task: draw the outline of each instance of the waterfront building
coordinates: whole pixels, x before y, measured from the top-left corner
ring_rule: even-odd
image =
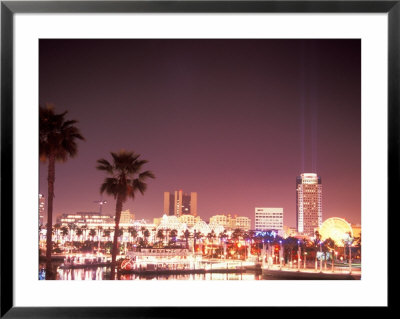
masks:
[[[265,208],[255,207],[255,230],[259,230],[263,231],[270,230],[283,231],[283,208]]]
[[[43,226],[44,224],[45,205],[45,197],[41,194],[39,194],[39,225]]]
[[[297,177],[296,182],[296,220],[298,233],[310,236],[314,236],[314,231],[321,226],[322,222],[322,186],[321,177],[314,173],[304,173]]]
[[[62,214],[58,219],[58,223],[62,226],[67,226],[70,224],[74,224],[79,227],[86,226],[96,226],[106,224],[115,224],[114,217],[106,215],[102,215],[98,212],[78,212],[74,214]]]
[[[197,192],[192,192],[189,194],[185,193],[181,190],[173,192],[175,193],[173,194],[169,192],[164,192],[164,209],[163,213],[170,216],[174,216],[179,217],[183,215],[190,215],[197,216]]]

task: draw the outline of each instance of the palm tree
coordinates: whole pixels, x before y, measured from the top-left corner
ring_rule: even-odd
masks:
[[[163,242],[164,236],[164,231],[161,229],[160,228],[157,232],[157,233],[156,237],[159,238],[161,243]]]
[[[321,244],[321,236],[318,230],[316,230],[315,233],[315,237],[313,241],[315,250],[315,270],[317,267],[317,253],[319,248],[317,247],[321,246],[322,242]]]
[[[70,239],[71,242],[72,240],[72,236],[74,230],[74,233],[77,226],[75,224],[71,223],[68,224]]]
[[[213,256],[214,246],[213,248],[214,244],[213,246],[214,242],[215,237],[216,239],[216,235],[214,231],[215,230],[211,230],[211,232],[207,234],[207,238],[210,243],[211,241],[211,257]]]
[[[83,233],[82,229],[78,227],[77,226],[75,233],[75,234],[78,238],[78,240],[80,240]]]
[[[56,238],[55,238],[56,240],[55,241],[57,242],[59,238],[59,231],[61,227],[61,224],[57,223],[56,223],[53,228],[54,228],[55,231],[54,232]]]
[[[121,151],[117,153],[111,152],[112,159],[111,163],[105,159],[101,159],[97,161],[98,164],[97,169],[104,171],[112,176],[106,178],[101,186],[100,191],[101,194],[105,193],[113,196],[116,200],[115,225],[114,238],[112,253],[111,274],[110,280],[115,280],[115,271],[118,240],[118,235],[119,225],[123,204],[130,198],[134,199],[138,190],[143,195],[147,187],[145,181],[146,179],[155,177],[153,173],[149,171],[142,171],[142,166],[149,161],[139,159],[140,155],[132,152]]]
[[[96,230],[94,229],[90,229],[89,234],[89,235],[91,239],[92,242],[95,235],[96,237]]]
[[[240,240],[240,239],[243,235],[243,231],[240,229],[238,228],[234,230],[231,236],[233,240],[234,238],[235,242]]]
[[[169,234],[170,239],[171,238],[170,242],[171,241],[173,245],[174,245],[176,241],[177,231],[176,229],[172,229]]]
[[[285,251],[289,251],[290,253],[290,261],[293,266],[293,251],[297,246],[298,248],[298,240],[295,238],[293,237],[289,237],[285,239],[284,243]]]
[[[66,120],[65,118],[67,111],[62,113],[56,114],[53,106],[49,105],[39,106],[39,152],[40,160],[44,162],[48,161],[48,180],[47,229],[47,234],[51,234],[46,238],[46,279],[52,278],[51,261],[52,242],[51,238],[53,219],[53,202],[54,194],[55,172],[55,162],[65,162],[68,158],[73,157],[77,154],[77,139],[84,140],[78,128],[73,125],[78,122],[74,120]]]
[[[101,244],[101,236],[103,228],[102,226],[98,226],[97,229],[97,236],[98,246],[98,250],[96,251],[100,252]]]
[[[137,230],[133,227],[129,227],[128,230],[128,232],[130,236],[130,241],[132,244],[132,238],[135,238],[136,240],[137,234]]]
[[[104,230],[103,235],[103,237],[105,237],[109,240],[110,240],[110,236],[111,232],[109,229],[105,229],[107,230]]]
[[[149,244],[148,243],[148,237],[150,237],[150,231],[147,229],[146,229],[143,234],[144,236],[145,245]]]
[[[195,232],[194,235],[194,239],[195,239],[194,243],[196,244],[197,239],[198,240],[200,240],[205,236],[200,232]],[[200,249],[201,251],[200,251],[202,255],[202,250],[203,246],[202,247],[202,242],[200,242]]]
[[[185,239],[186,245],[186,249],[190,248],[189,247],[188,242],[188,240],[190,236],[190,231],[187,229],[186,229],[183,235],[183,236]]]
[[[65,242],[65,237],[67,236],[69,232],[67,227],[66,226],[62,226],[64,227],[61,227],[61,233],[63,237],[63,238]]]
[[[82,242],[87,240],[87,227],[88,229],[87,225],[84,225],[81,227],[83,236]]]

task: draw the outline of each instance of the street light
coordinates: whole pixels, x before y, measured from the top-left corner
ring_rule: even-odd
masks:
[[[282,242],[280,239],[279,243],[280,241],[280,249],[279,253],[280,257],[280,270],[282,270],[283,254],[282,246]]]

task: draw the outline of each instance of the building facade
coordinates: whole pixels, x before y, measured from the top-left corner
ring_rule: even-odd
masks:
[[[185,193],[181,190],[173,192],[173,194],[169,192],[164,192],[164,209],[163,213],[169,216],[174,216],[179,217],[183,215],[188,215],[197,216],[197,192],[192,192],[189,194]]]
[[[228,228],[229,226],[230,215],[218,214],[219,215],[215,215],[211,217],[210,218],[209,223],[211,224],[215,224],[223,226],[224,228]]]
[[[283,230],[283,208],[265,208],[255,207],[255,230],[259,230],[263,231],[270,230],[277,230],[275,231]]]
[[[78,212],[74,214],[62,214],[58,219],[58,223],[62,226],[67,226],[70,224],[74,224],[79,227],[86,226],[94,226],[106,224],[114,224],[115,222],[113,217],[111,216],[102,215],[98,212]]]
[[[231,214],[224,215],[226,214],[219,214],[211,217],[210,218],[209,223],[215,225],[220,225],[224,227],[226,229],[233,230],[238,228],[241,229],[246,230],[250,230],[251,228],[251,219],[247,217],[243,216],[233,215],[233,217],[232,218]]]
[[[192,227],[201,220],[199,216],[196,216],[184,214],[179,217],[179,221],[182,223],[185,223],[188,227]]]
[[[133,224],[133,223],[135,219],[135,215],[133,213],[132,214],[128,208],[127,210],[123,210],[121,213],[120,222],[122,224]]]
[[[234,218],[236,226],[232,228],[238,228],[247,231],[251,229],[251,219],[247,217],[243,216],[237,216]]]
[[[315,230],[321,226],[322,222],[322,186],[321,177],[314,173],[304,173],[297,177],[296,182],[296,220],[298,233],[310,236],[314,236]]]

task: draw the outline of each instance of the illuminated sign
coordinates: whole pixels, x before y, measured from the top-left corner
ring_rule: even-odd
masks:
[[[276,238],[277,233],[274,231],[268,231],[270,232],[264,231],[265,232],[261,231],[258,231],[255,233],[257,237],[258,236],[264,237],[267,236],[271,236],[275,238]]]

